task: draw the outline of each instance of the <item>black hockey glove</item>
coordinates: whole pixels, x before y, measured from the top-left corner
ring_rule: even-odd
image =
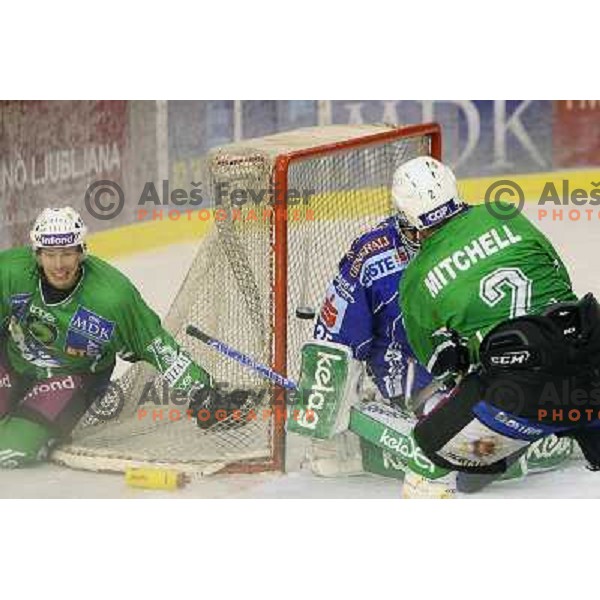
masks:
[[[434,352],[427,366],[427,368],[434,378],[442,381],[452,376],[467,373],[470,365],[468,347],[467,349],[466,340],[462,339],[456,331],[448,329],[437,331],[433,336],[436,347]]]
[[[233,426],[239,426],[245,424],[244,411],[249,410],[248,401],[255,397],[250,390],[241,389],[227,390],[217,384],[215,387],[204,386],[190,391],[190,400],[188,408],[196,419],[197,426],[203,429],[208,429],[216,423],[225,421]]]

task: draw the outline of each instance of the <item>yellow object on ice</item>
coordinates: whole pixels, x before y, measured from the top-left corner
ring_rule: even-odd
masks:
[[[127,484],[132,487],[151,489],[155,489],[174,490],[183,487],[187,481],[185,474],[173,470],[163,469],[137,468],[128,468],[125,473],[125,480]]]

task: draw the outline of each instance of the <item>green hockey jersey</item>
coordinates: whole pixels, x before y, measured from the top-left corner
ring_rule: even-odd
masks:
[[[6,351],[11,367],[20,374],[40,379],[63,373],[76,374],[102,371],[111,368],[118,353],[130,360],[142,360],[152,364],[173,389],[187,391],[194,383],[208,383],[209,377],[162,327],[159,317],[147,305],[136,288],[124,275],[104,261],[89,255],[82,264],[83,273],[75,289],[61,303],[47,304],[42,296],[40,274],[35,256],[30,248],[22,247],[0,252],[0,339],[6,336]]]
[[[567,270],[549,240],[522,215],[506,220],[498,220],[483,205],[470,207],[465,213],[455,217],[424,241],[419,251],[406,270],[400,286],[401,307],[409,341],[419,361],[430,369],[439,340],[438,332],[444,328],[455,330],[467,342],[472,362],[478,362],[479,344],[487,332],[502,321],[526,314],[536,314],[552,303],[575,300]]]

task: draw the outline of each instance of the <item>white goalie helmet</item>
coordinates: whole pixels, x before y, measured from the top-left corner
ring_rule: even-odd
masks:
[[[412,228],[421,231],[435,226],[461,211],[466,206],[459,196],[456,179],[451,169],[432,157],[426,156],[421,156],[404,163],[394,172],[392,191],[392,201],[399,214],[400,223],[405,227]]]
[[[80,246],[85,253],[87,228],[78,212],[69,206],[60,208],[45,208],[35,221],[30,234],[31,243],[34,250],[45,248],[67,248]]]

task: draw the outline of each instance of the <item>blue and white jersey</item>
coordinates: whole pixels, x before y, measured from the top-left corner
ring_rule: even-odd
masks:
[[[351,347],[355,358],[366,363],[368,372],[383,396],[388,399],[406,394],[408,360],[415,362],[413,393],[431,382],[431,376],[416,360],[407,340],[402,321],[398,291],[402,275],[410,259],[408,251],[402,242],[396,224],[396,217],[390,217],[355,240],[350,249],[339,263],[338,273],[328,288],[314,331],[315,339],[328,340]]]

